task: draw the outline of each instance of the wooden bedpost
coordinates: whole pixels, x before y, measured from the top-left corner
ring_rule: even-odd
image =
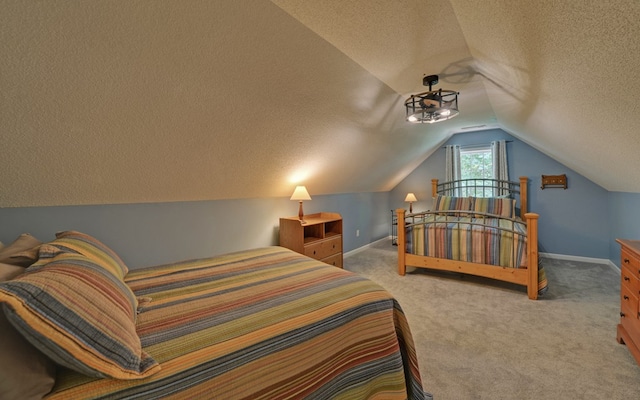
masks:
[[[538,295],[538,258],[538,221],[539,215],[535,213],[527,213],[525,216],[527,228],[527,238],[528,258],[527,262],[528,274],[528,278],[527,291],[529,299],[536,300]]]
[[[525,220],[525,215],[528,211],[528,195],[527,191],[528,187],[528,177],[524,176],[519,177],[520,181],[520,208],[521,212],[520,217]]]
[[[436,178],[437,179],[432,179],[432,197],[434,197],[434,199],[437,195],[437,191],[438,179]]]
[[[397,236],[398,258],[398,271],[399,275],[404,276],[406,272],[405,256],[406,248],[405,239],[406,241],[405,220],[405,209],[397,209]]]

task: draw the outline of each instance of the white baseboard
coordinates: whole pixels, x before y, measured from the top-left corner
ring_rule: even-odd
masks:
[[[573,256],[565,254],[545,253],[539,253],[540,257],[549,258],[553,258],[558,260],[562,260],[577,261],[594,263],[599,264],[606,264],[618,272],[620,272],[620,268],[614,263],[610,260],[606,258],[585,257],[579,256]],[[388,236],[357,248],[346,253],[344,253],[343,257],[346,258],[365,250],[370,247],[374,244],[380,242],[393,239],[391,236]]]
[[[388,236],[375,241],[368,244],[355,249],[343,254],[343,258],[346,258],[365,250],[375,244],[379,242],[386,241],[391,239],[391,236]]]
[[[560,254],[539,252],[539,256],[545,258],[565,260],[574,261],[594,263],[603,264],[607,264],[612,268],[619,273],[621,269],[614,263],[608,259],[597,258],[578,256]],[[365,250],[370,247],[376,243],[384,241],[391,240],[393,236],[387,236],[371,243],[365,245],[343,254],[343,257],[346,258],[353,255]]]
[[[620,268],[614,263],[610,259],[595,258],[578,256],[558,254],[550,253],[546,253],[540,252],[539,255],[544,258],[557,259],[574,261],[596,263],[603,264],[607,264],[618,272],[620,272]]]

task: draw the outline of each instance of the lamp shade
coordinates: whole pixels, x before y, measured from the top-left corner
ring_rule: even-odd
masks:
[[[414,193],[408,193],[406,196],[404,201],[407,202],[416,202],[417,200],[416,195],[415,197]]]
[[[301,201],[306,200],[311,200],[311,198],[305,186],[296,186],[296,187],[290,199],[291,200]]]

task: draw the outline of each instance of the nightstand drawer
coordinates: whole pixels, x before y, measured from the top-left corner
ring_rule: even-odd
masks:
[[[320,260],[336,254],[342,252],[342,235],[337,235],[326,239],[315,241],[311,243],[305,244],[304,249],[304,254],[310,257]]]
[[[343,259],[343,253],[339,253],[326,258],[319,260],[328,264],[341,268],[344,266],[342,265]]]
[[[623,267],[627,267],[636,278],[640,279],[640,260],[633,254],[627,250],[623,248],[621,252],[621,264]]]

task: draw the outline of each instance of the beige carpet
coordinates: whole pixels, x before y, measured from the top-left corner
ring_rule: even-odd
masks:
[[[345,269],[356,272],[377,282],[391,292],[399,301],[409,320],[417,350],[424,388],[434,395],[434,400],[498,399],[640,399],[640,369],[626,347],[616,342],[616,328],[619,318],[619,273],[609,265],[549,259],[543,259],[550,287],[546,295],[539,301],[528,300],[525,289],[517,286],[453,273],[441,273],[409,268],[406,277],[397,275],[397,247],[385,239],[344,259]]]

